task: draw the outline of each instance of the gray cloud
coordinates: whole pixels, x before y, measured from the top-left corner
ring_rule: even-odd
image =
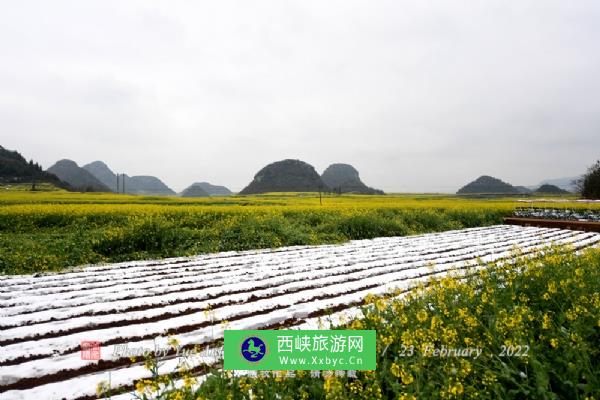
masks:
[[[414,1],[271,1],[226,1],[213,2],[27,1],[5,3],[0,14],[0,133],[1,145],[18,150],[47,167],[60,158],[70,158],[82,164],[101,158],[117,171],[157,175],[178,191],[194,181],[207,180],[240,190],[265,163],[289,157],[307,160],[321,172],[331,162],[354,163],[367,183],[391,191],[452,191],[481,174],[491,174],[515,184],[533,184],[545,178],[576,175],[598,158],[600,117],[600,29],[600,4],[593,1],[484,1],[480,2]]]

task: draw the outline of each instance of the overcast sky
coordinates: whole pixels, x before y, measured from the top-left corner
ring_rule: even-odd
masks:
[[[207,181],[240,191],[266,163],[292,157],[311,163],[320,174],[330,163],[345,162],[356,166],[366,184],[389,191],[453,191],[482,174],[492,175],[514,184],[534,185],[543,179],[579,175],[600,156],[600,2],[591,0],[485,1],[320,1],[97,1],[3,1],[0,6],[0,144],[37,161],[45,168],[66,157],[81,165],[101,159],[115,171],[136,175],[156,175],[178,192],[195,181]]]

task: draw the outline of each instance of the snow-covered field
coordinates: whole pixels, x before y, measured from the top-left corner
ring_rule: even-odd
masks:
[[[357,306],[368,293],[382,293],[396,287],[407,288],[432,275],[441,275],[476,263],[477,258],[488,261],[509,257],[516,246],[526,253],[551,244],[573,244],[577,249],[600,244],[600,234],[554,229],[501,225],[489,227],[414,236],[354,241],[342,245],[290,247],[281,249],[211,254],[194,257],[93,266],[63,273],[41,276],[0,277],[0,399],[94,399],[97,382],[110,379],[112,387],[131,387],[133,380],[149,376],[147,371],[124,354],[114,355],[115,349],[154,349],[156,337],[174,334],[183,346],[196,344],[218,347],[224,329],[248,329],[280,327],[317,328],[323,316],[334,310],[333,323],[338,316],[359,314]],[[98,341],[102,343],[100,361],[82,359],[80,349],[81,341]],[[161,370],[172,371],[178,361],[173,353]]]

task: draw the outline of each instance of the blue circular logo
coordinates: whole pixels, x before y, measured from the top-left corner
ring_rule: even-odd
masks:
[[[244,358],[248,361],[253,362],[257,362],[261,360],[265,356],[266,352],[266,345],[263,340],[257,337],[248,337],[242,342],[241,347],[241,353]]]

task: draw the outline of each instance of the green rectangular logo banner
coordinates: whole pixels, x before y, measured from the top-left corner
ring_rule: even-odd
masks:
[[[376,370],[376,330],[224,330],[224,370]]]

